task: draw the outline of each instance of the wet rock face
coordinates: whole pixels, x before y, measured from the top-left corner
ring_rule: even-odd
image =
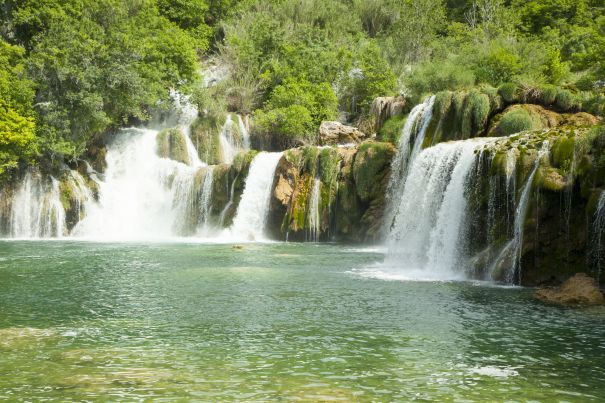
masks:
[[[362,132],[356,127],[344,125],[342,123],[334,121],[325,121],[321,123],[319,130],[320,135],[319,139],[320,145],[356,144],[360,143],[366,138],[366,134]]]
[[[382,214],[384,210],[384,195],[390,170],[390,161],[394,154],[394,148],[391,144],[368,141],[357,147],[336,148],[328,147],[303,147],[286,151],[279,163],[275,173],[268,223],[268,230],[273,238],[294,241],[316,240],[327,241],[337,240],[351,242],[371,241],[376,240],[382,223]]]
[[[564,305],[601,305],[605,304],[605,298],[597,283],[594,278],[590,277],[584,273],[579,273],[565,281],[560,287],[554,288],[547,288],[541,289],[535,292],[535,297],[540,300],[545,302]]]

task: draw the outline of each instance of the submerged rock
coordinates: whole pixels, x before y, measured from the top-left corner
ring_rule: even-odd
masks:
[[[362,132],[357,128],[352,126],[348,126],[336,121],[325,121],[321,123],[319,130],[320,134],[320,145],[330,145],[358,143],[362,142],[366,138],[366,134]]]
[[[595,280],[584,273],[578,273],[566,281],[559,287],[555,288],[546,288],[536,291],[535,297],[545,302],[566,305],[600,305],[605,304],[605,298],[602,292],[599,288]]]

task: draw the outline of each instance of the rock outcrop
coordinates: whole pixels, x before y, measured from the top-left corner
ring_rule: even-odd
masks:
[[[329,145],[359,144],[368,137],[357,128],[352,126],[348,126],[336,121],[325,121],[321,123],[319,130],[319,143],[324,146]]]
[[[276,170],[268,223],[268,228],[273,238],[277,239],[297,241],[312,240],[335,240],[356,242],[376,240],[382,223],[382,214],[384,210],[384,196],[390,171],[390,162],[395,153],[392,144],[369,141],[365,141],[358,147],[304,147],[288,150],[284,154]]]
[[[540,300],[545,302],[564,305],[601,305],[605,304],[605,298],[597,283],[594,278],[590,277],[584,273],[577,273],[572,277],[565,281],[560,287],[554,288],[546,288],[537,290],[534,295]]]
[[[399,97],[379,97],[374,99],[371,105],[370,114],[372,116],[374,125],[374,131],[378,132],[387,120],[404,113],[406,109],[406,103],[405,98],[397,96]]]

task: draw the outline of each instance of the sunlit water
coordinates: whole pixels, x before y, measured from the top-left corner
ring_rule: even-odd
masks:
[[[549,306],[533,301],[530,290],[464,282],[433,282],[391,281],[369,277],[367,268],[384,259],[381,249],[353,249],[341,245],[245,244],[241,250],[226,244],[100,244],[80,242],[11,242],[0,242],[0,399],[29,401],[140,400],[172,401],[177,400],[222,401],[228,400],[465,401],[541,400],[598,401],[605,396],[605,309],[574,309]]]

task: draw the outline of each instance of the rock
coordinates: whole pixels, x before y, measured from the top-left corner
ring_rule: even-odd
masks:
[[[567,280],[559,288],[547,288],[536,291],[535,297],[545,302],[566,305],[600,305],[605,304],[605,299],[595,280],[584,273],[577,273],[576,275]]]
[[[339,122],[333,121],[325,121],[321,123],[319,130],[320,134],[320,145],[330,145],[358,143],[362,142],[366,138],[366,134],[355,127],[345,125]]]
[[[274,197],[280,201],[282,205],[286,206],[289,204],[293,191],[293,189],[289,182],[285,179],[283,175],[280,174],[276,185],[274,191]]]
[[[371,106],[371,114],[374,118],[374,129],[377,133],[384,123],[389,119],[393,117],[404,113],[406,104],[404,97],[379,97],[374,99]]]

